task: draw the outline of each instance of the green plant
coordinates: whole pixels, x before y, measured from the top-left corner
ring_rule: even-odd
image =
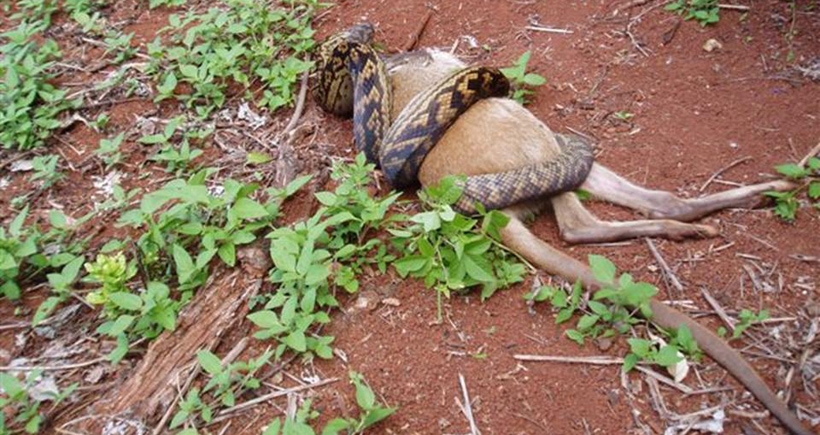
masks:
[[[51,17],[58,9],[57,0],[19,0],[15,2],[20,11],[10,17],[15,21],[20,21],[24,23],[42,23],[46,29],[51,25]]]
[[[199,287],[208,276],[208,265],[216,255],[227,265],[233,267],[236,262],[236,247],[256,241],[255,232],[264,228],[269,228],[279,215],[280,205],[284,198],[276,196],[264,205],[250,197],[260,188],[255,184],[245,184],[229,179],[215,189],[220,195],[212,193],[205,184],[212,171],[204,168],[185,180],[179,179],[169,182],[159,190],[144,195],[138,208],[127,211],[121,216],[119,224],[146,229],[137,242],[140,249],[141,261],[150,280],[166,282],[174,271],[181,290],[188,291]],[[192,258],[190,252],[197,253]]]
[[[24,225],[28,215],[28,207],[25,207],[11,222],[7,229],[0,226],[0,294],[14,301],[21,297],[21,281],[29,281],[40,277],[42,272],[63,267],[75,260],[81,250],[80,244],[67,244],[66,240],[75,228],[90,219],[92,213],[77,220],[73,225],[69,225],[67,217],[61,212],[53,209],[49,214],[52,228],[45,234],[40,231],[36,225]],[[50,245],[50,253],[46,253],[44,247]],[[68,270],[64,270],[65,276],[70,275]]]
[[[144,136],[137,141],[147,145],[162,144],[161,150],[149,158],[152,160],[166,163],[166,170],[169,172],[175,172],[178,176],[188,170],[193,160],[202,155],[203,151],[199,149],[191,149],[190,140],[200,140],[208,137],[213,130],[203,130],[187,129],[181,128],[185,120],[185,116],[179,116],[169,121],[161,133]],[[180,128],[182,131],[180,135],[179,145],[173,144],[172,141]]]
[[[255,377],[256,373],[267,364],[273,352],[267,351],[258,357],[245,361],[239,361],[231,363],[225,366],[219,358],[211,352],[206,350],[202,350],[197,353],[198,363],[211,378],[201,390],[197,389],[191,391],[180,405],[180,410],[175,414],[170,423],[170,429],[175,428],[198,417],[207,423],[212,421],[214,404],[206,403],[203,399],[204,394],[209,393],[225,407],[231,407],[235,405],[236,398],[248,391],[258,389],[261,385],[261,381]]]
[[[52,295],[40,304],[32,319],[32,324],[35,326],[47,318],[56,308],[61,303],[65,301],[70,297],[72,290],[72,286],[79,276],[79,272],[85,260],[83,256],[78,256],[65,265],[59,273],[51,273],[47,275],[48,282],[52,289]]]
[[[327,216],[348,212],[353,218],[334,227],[331,235],[332,239],[328,243],[329,248],[335,250],[334,259],[336,264],[334,283],[345,288],[349,292],[356,292],[360,286],[356,277],[367,264],[376,265],[381,273],[385,272],[389,263],[395,260],[395,256],[389,253],[386,246],[381,239],[372,236],[392,223],[393,219],[387,217],[388,211],[398,198],[401,193],[392,193],[382,198],[374,198],[369,189],[375,165],[367,163],[365,155],[361,152],[351,164],[336,163],[330,177],[338,183],[334,191],[319,192],[315,194],[316,199],[327,208]]]
[[[47,26],[43,21],[30,23],[24,22],[15,28],[0,35],[0,41],[5,42],[0,47],[0,75],[5,79],[0,82],[0,107],[4,107],[0,114],[0,142],[4,148],[12,148],[24,150],[42,146],[53,130],[57,129],[61,124],[58,118],[62,112],[79,106],[80,99],[68,100],[67,91],[58,89],[50,83],[56,75],[49,70],[60,56],[59,48],[53,40],[47,38],[41,45],[34,41],[34,37],[45,30]]]
[[[22,268],[28,259],[38,253],[41,234],[32,228],[22,228],[28,214],[28,207],[26,207],[10,223],[8,229],[0,227],[0,280],[2,284],[0,288],[0,293],[10,300],[18,300],[21,295],[21,290],[17,281]]]
[[[100,139],[99,147],[95,152],[103,161],[108,169],[120,163],[122,159],[122,155],[120,148],[126,134],[123,132],[112,138],[108,139]]]
[[[780,165],[776,167],[777,172],[794,181],[802,183],[799,187],[793,190],[785,192],[770,191],[765,193],[768,196],[774,198],[776,203],[775,210],[775,214],[784,220],[790,222],[795,220],[800,204],[798,197],[803,190],[806,190],[806,195],[816,209],[820,210],[820,158],[812,157],[807,162],[805,167],[795,164],[788,164]]]
[[[148,339],[156,338],[163,330],[175,330],[178,310],[188,301],[184,294],[181,300],[172,299],[169,287],[161,282],[148,282],[147,287],[137,294],[130,290],[128,283],[136,274],[136,266],[134,262],[128,263],[122,252],[114,255],[99,254],[94,263],[87,263],[85,267],[89,275],[88,281],[101,284],[100,288],[88,294],[87,299],[89,303],[103,306],[103,311],[107,321],[98,327],[97,332],[117,339],[118,345],[108,358],[116,364],[127,352],[130,341],[137,336]]]
[[[657,288],[649,283],[635,282],[630,274],[626,273],[617,276],[617,270],[614,264],[603,256],[589,255],[589,263],[595,277],[602,285],[601,289],[594,293],[584,305],[582,284],[576,283],[570,294],[560,288],[545,286],[538,289],[525,297],[532,302],[550,301],[553,307],[559,310],[555,323],[562,323],[570,320],[577,311],[582,313],[574,329],[567,330],[566,335],[581,346],[587,338],[609,337],[627,332],[642,320],[634,316],[634,310],[639,310],[644,318],[651,319],[650,301],[658,292]],[[688,328],[684,327],[668,333],[673,338],[668,345],[660,345],[655,341],[640,339],[629,340],[632,351],[625,359],[624,370],[630,370],[641,360],[668,367],[682,361],[678,353],[697,356],[700,352]]]
[[[426,286],[435,288],[439,295],[449,296],[452,290],[461,290],[480,285],[482,299],[488,298],[497,290],[523,280],[525,269],[523,264],[514,259],[500,242],[500,231],[510,219],[500,211],[481,212],[480,220],[462,215],[454,211],[452,206],[463,193],[463,184],[459,178],[447,177],[438,185],[427,188],[419,195],[428,210],[408,217],[402,227],[389,229],[399,250],[405,255],[393,264],[400,276],[408,276],[423,279]]]
[[[770,317],[769,311],[764,309],[757,313],[747,309],[742,309],[738,316],[739,321],[735,326],[732,336],[732,339],[737,339],[750,327],[754,324],[762,322],[766,320]],[[727,333],[726,328],[722,327],[718,331],[718,335],[725,336]]]
[[[381,405],[377,400],[373,391],[366,382],[361,374],[350,372],[351,383],[355,386],[357,403],[361,411],[358,419],[350,417],[333,419],[326,424],[320,434],[325,435],[336,435],[343,433],[348,435],[363,434],[367,430],[395,413],[396,408],[388,408]],[[283,424],[278,418],[271,422],[262,435],[315,435],[316,433],[307,423],[311,418],[315,418],[317,414],[310,410],[311,401],[307,400],[297,413],[294,419],[286,419]]]
[[[614,117],[618,119],[623,121],[627,121],[631,120],[634,116],[634,114],[626,111],[618,111],[613,114]]]
[[[505,68],[501,68],[501,72],[509,79],[514,89],[512,98],[522,104],[525,104],[527,101],[526,97],[534,93],[533,88],[542,86],[547,82],[546,78],[536,73],[527,72],[527,67],[532,54],[529,50],[522,54],[512,67]]]
[[[34,434],[40,432],[40,426],[44,419],[40,412],[40,406],[42,402],[49,401],[55,406],[71,395],[79,385],[73,384],[61,392],[55,390],[45,398],[42,392],[36,395],[32,394],[33,388],[42,377],[42,370],[30,371],[23,382],[14,375],[0,371],[0,423],[0,433],[5,434],[18,433],[21,429],[28,433]],[[6,421],[7,417],[12,421]]]
[[[42,180],[41,188],[46,189],[52,186],[64,177],[58,170],[59,156],[52,154],[41,156],[35,157],[32,161],[32,168],[34,172],[30,179],[31,182]]]
[[[225,0],[219,3],[224,7],[213,7],[204,13],[190,12],[183,16],[175,14],[169,17],[170,26],[164,31],[172,31],[170,45],[164,46],[159,37],[147,47],[152,60],[150,71],[159,84],[159,100],[173,96],[186,102],[203,119],[223,105],[227,97],[228,86],[233,82],[245,88],[246,96],[273,110],[293,102],[293,88],[300,75],[311,68],[312,63],[300,59],[315,46],[311,24],[313,12],[318,5],[317,1],[292,1],[286,6],[272,7],[271,2],[260,0]],[[193,91],[189,94],[174,94],[179,82],[187,83]],[[254,93],[262,93],[261,98],[255,99],[248,89],[253,81],[261,85]]]
[[[186,4],[186,0],[149,0],[149,8],[152,9],[162,6],[171,7],[175,7],[182,6]]]
[[[676,13],[680,15],[686,14],[685,20],[695,19],[703,26],[717,23],[720,18],[720,9],[718,4],[718,0],[674,0],[666,5],[665,9]]]
[[[372,180],[373,165],[368,165],[362,153],[352,164],[335,164],[331,177],[339,183],[333,192],[319,192],[315,196],[323,206],[311,217],[290,227],[274,229],[267,237],[271,240],[270,253],[275,267],[271,270],[270,280],[278,285],[276,293],[271,296],[262,309],[247,316],[261,329],[254,335],[261,339],[275,338],[280,344],[275,351],[278,359],[286,350],[317,355],[323,358],[332,358],[332,337],[319,335],[311,331],[312,327],[330,322],[328,314],[321,310],[339,306],[334,294],[336,285],[352,293],[358,290],[358,275],[366,266],[376,266],[383,272],[394,257],[387,253],[387,247],[375,235],[390,221],[386,217],[387,211],[399,196],[393,193],[382,199],[374,199],[368,188]]]
[[[376,399],[374,392],[366,382],[361,374],[352,371],[350,374],[351,383],[355,386],[357,403],[361,411],[360,415],[358,419],[350,418],[337,418],[330,421],[323,430],[322,435],[334,435],[344,431],[349,435],[364,433],[365,430],[377,424],[396,412],[396,408],[390,408],[382,406]]]

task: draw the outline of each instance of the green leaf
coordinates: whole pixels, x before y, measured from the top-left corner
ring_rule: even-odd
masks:
[[[115,292],[110,294],[109,295],[109,300],[119,307],[131,311],[138,311],[142,306],[142,301],[140,297],[134,294],[127,292]]]
[[[259,203],[249,198],[239,198],[234,204],[232,209],[237,217],[247,220],[265,217],[269,215],[268,211]]]
[[[24,208],[15,218],[9,225],[9,234],[16,238],[20,237],[22,227],[28,214],[29,208],[28,204]]]
[[[684,359],[683,357],[678,354],[678,347],[671,345],[666,345],[661,348],[656,357],[655,361],[660,365],[664,367],[669,367],[676,364]]]
[[[218,254],[219,256],[225,264],[231,267],[234,267],[236,263],[236,246],[232,243],[228,242],[220,246],[218,250]]]
[[[290,253],[286,252],[282,249],[277,249],[274,242],[271,247],[271,256],[275,266],[283,271],[288,272],[296,272],[296,257]]]
[[[396,412],[396,408],[383,408],[379,407],[371,410],[367,413],[363,421],[363,428],[369,428],[373,426],[383,420],[387,418]]]
[[[778,173],[790,178],[797,179],[802,178],[808,175],[808,171],[801,166],[793,163],[781,165],[775,167]]]
[[[32,322],[32,326],[37,326],[41,322],[51,315],[58,305],[62,302],[63,298],[54,296],[48,298],[43,302],[39,306],[33,317]]]
[[[566,331],[566,333],[567,337],[576,342],[577,344],[582,345],[584,344],[584,335],[580,332],[576,330],[572,329]]]
[[[544,77],[538,74],[534,73],[528,73],[523,77],[523,81],[526,85],[533,86],[540,86],[544,85],[547,81]]]
[[[178,280],[179,284],[184,284],[190,281],[197,272],[197,270],[191,257],[183,247],[175,243],[172,248],[172,253],[177,270]]]
[[[820,181],[814,181],[809,184],[808,191],[808,196],[812,199],[820,199]]]
[[[588,330],[594,326],[601,317],[597,315],[584,315],[578,322],[577,327],[580,331],[584,331]]]
[[[337,201],[336,195],[330,192],[324,191],[322,192],[318,192],[314,194],[316,198],[321,204],[326,206],[331,207],[335,205]]]
[[[298,352],[303,352],[307,351],[306,338],[302,331],[292,331],[289,335],[282,339],[282,342],[287,345],[294,350]]]
[[[350,429],[354,428],[354,424],[349,421],[341,418],[335,418],[327,423],[323,429],[320,435],[338,435],[341,431]]]
[[[129,342],[127,337],[124,333],[117,336],[117,345],[116,347],[107,357],[110,362],[115,365],[119,363],[127,354],[129,350]]]
[[[271,328],[282,327],[277,317],[275,312],[268,310],[263,310],[252,313],[247,316],[255,325],[261,328]]]
[[[207,350],[200,350],[196,355],[199,363],[202,368],[208,373],[213,376],[220,374],[223,370],[222,363],[220,359],[215,355],[211,352]]]
[[[492,274],[492,270],[488,271],[481,267],[478,263],[475,258],[469,255],[465,255],[462,260],[466,270],[467,274],[472,278],[480,282],[493,282],[495,279]],[[482,260],[479,256],[478,261]],[[481,261],[483,263],[485,262]]]
[[[617,271],[615,266],[608,258],[598,255],[593,254],[588,256],[590,266],[595,277],[599,281],[604,284],[613,284],[615,280],[616,272]]]
[[[25,387],[21,381],[16,377],[7,373],[0,372],[0,386],[5,393],[12,397],[19,396],[25,393]]]
[[[266,153],[254,152],[249,152],[247,155],[247,159],[246,161],[248,164],[259,165],[267,163],[271,161],[272,157]]]
[[[131,315],[120,315],[111,325],[110,329],[107,331],[107,335],[112,336],[119,336],[123,334],[131,325],[135,319],[135,317]]]
[[[626,373],[627,372],[631,371],[637,365],[640,360],[639,356],[633,353],[630,353],[625,357],[624,362],[623,369]]]

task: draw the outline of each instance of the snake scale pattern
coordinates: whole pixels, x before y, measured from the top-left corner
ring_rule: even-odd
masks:
[[[325,110],[341,116],[353,114],[355,143],[358,149],[364,152],[369,160],[378,164],[393,187],[401,189],[416,184],[419,170],[427,154],[459,116],[481,99],[507,96],[511,85],[498,69],[480,66],[469,67],[455,72],[413,98],[392,123],[390,117],[392,100],[389,79],[384,62],[371,46],[374,30],[370,24],[360,24],[333,36],[321,45],[317,67],[317,80],[313,89],[314,97]],[[480,202],[486,210],[503,208],[516,203],[571,190],[580,185],[588,175],[594,159],[591,145],[578,135],[555,135],[561,151],[554,159],[507,171],[466,177],[463,195],[454,206],[463,213],[475,213]]]

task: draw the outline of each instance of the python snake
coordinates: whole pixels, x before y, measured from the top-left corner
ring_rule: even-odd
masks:
[[[384,61],[371,46],[374,30],[371,24],[360,24],[331,37],[321,45],[317,69],[317,81],[313,89],[314,97],[325,110],[341,116],[353,114],[354,138],[357,148],[365,153],[369,161],[379,164],[392,187],[400,189],[417,183],[417,175],[426,155],[461,114],[481,99],[507,96],[510,88],[509,81],[498,69],[478,66],[459,70],[414,97],[393,123],[390,118],[392,100],[389,80]],[[464,192],[454,207],[463,213],[474,213],[479,202],[486,210],[503,208],[516,203],[574,189],[584,181],[590,171],[594,157],[589,143],[576,135],[555,135],[561,151],[554,159],[508,171],[469,176],[464,182]]]

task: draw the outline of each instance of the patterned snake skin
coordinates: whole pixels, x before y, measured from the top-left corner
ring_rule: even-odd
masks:
[[[393,123],[390,118],[392,100],[389,80],[384,62],[370,45],[374,33],[371,24],[361,24],[331,37],[321,47],[317,70],[318,80],[312,91],[319,104],[327,111],[343,116],[353,113],[355,142],[358,149],[364,151],[369,160],[380,164],[389,182],[396,188],[404,188],[416,184],[419,170],[427,154],[459,116],[481,99],[493,97],[506,97],[509,91],[509,82],[497,69],[485,67],[469,67],[452,74],[413,98]],[[463,213],[473,213],[477,211],[476,203],[481,203],[486,210],[502,208],[520,202],[571,190],[580,185],[588,175],[594,159],[591,145],[577,135],[555,135],[561,151],[554,159],[507,171],[466,177],[463,196],[454,206]]]

